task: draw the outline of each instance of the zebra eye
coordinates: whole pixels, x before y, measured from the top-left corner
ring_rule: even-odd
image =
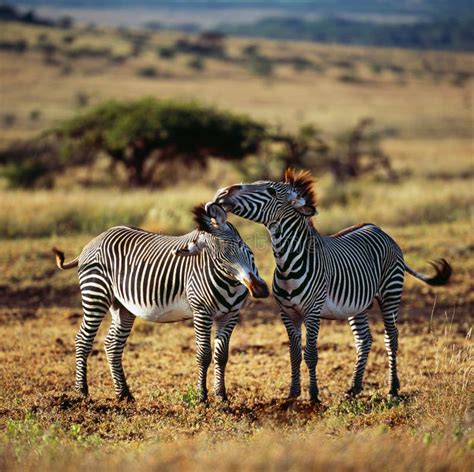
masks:
[[[268,192],[271,196],[276,197],[276,190],[272,188],[268,188]]]

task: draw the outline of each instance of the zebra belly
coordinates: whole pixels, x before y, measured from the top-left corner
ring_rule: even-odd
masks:
[[[179,298],[165,306],[140,306],[130,301],[120,300],[123,306],[134,315],[147,321],[158,323],[166,323],[182,321],[190,319],[194,316],[186,298]]]
[[[330,319],[346,319],[353,316],[357,315],[365,311],[370,305],[364,306],[353,306],[349,304],[340,303],[336,301],[330,297],[328,297],[325,302],[322,308],[321,313],[321,318]]]

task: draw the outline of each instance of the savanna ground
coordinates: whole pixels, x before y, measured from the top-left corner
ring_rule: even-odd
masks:
[[[362,394],[357,400],[344,399],[356,355],[348,323],[323,321],[320,336],[318,369],[322,406],[316,408],[304,399],[289,403],[284,399],[289,385],[288,343],[273,300],[249,302],[232,337],[227,376],[230,405],[197,404],[193,330],[189,324],[156,325],[137,321],[124,353],[124,365],[136,404],[116,403],[102,345],[108,322],[104,322],[89,363],[90,400],[80,402],[72,390],[74,375],[74,337],[82,318],[75,271],[57,272],[50,250],[56,244],[73,257],[90,238],[109,226],[125,223],[176,234],[191,230],[190,208],[198,202],[209,200],[217,187],[241,180],[236,170],[215,161],[204,175],[193,171],[200,184],[179,183],[161,191],[121,191],[107,187],[84,188],[76,184],[84,176],[77,172],[66,175],[53,191],[0,190],[0,423],[1,427],[0,470],[113,468],[119,470],[267,469],[414,470],[473,470],[472,355],[472,206],[473,202],[472,79],[459,84],[459,73],[472,70],[472,55],[258,41],[265,55],[296,54],[320,63],[319,70],[295,70],[286,65],[277,66],[271,77],[260,78],[238,65],[207,58],[203,71],[190,70],[186,55],[165,61],[149,49],[123,62],[85,57],[55,66],[33,47],[22,54],[0,51],[2,117],[1,145],[35,134],[87,104],[93,104],[107,98],[135,98],[143,95],[196,98],[292,129],[304,122],[313,122],[330,133],[338,133],[365,116],[373,116],[379,126],[395,130],[383,145],[403,179],[394,184],[368,178],[337,188],[329,176],[319,176],[317,187],[320,203],[316,225],[326,234],[363,220],[379,224],[399,242],[411,267],[428,272],[426,260],[441,256],[448,258],[455,270],[450,286],[433,290],[407,276],[400,318],[400,400],[387,400],[387,369],[382,326],[376,309],[370,316],[374,341]],[[254,249],[260,271],[269,283],[274,264],[263,229],[233,217],[244,238]],[[88,47],[110,46],[116,55],[127,54],[129,45],[113,30],[77,31],[77,41]],[[70,31],[7,25],[1,28],[2,39],[24,38],[34,45],[42,33],[58,45]],[[171,33],[151,35],[152,46],[165,45],[177,38]],[[227,39],[228,54],[235,54],[252,41]],[[136,71],[151,64],[161,73],[151,79],[138,75]],[[355,81],[343,79],[349,60]],[[373,63],[399,66],[380,70]]]

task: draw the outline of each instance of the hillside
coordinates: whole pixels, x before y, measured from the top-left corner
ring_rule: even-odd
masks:
[[[94,2],[48,2],[28,3],[28,9],[19,7],[17,17],[27,22],[47,23],[57,21],[77,21],[83,23],[141,27],[145,26],[150,29],[170,29],[191,32],[217,30],[236,35],[312,41],[327,43],[353,44],[411,48],[419,49],[474,50],[472,4],[466,1],[446,2],[431,0],[416,2],[388,2],[336,0],[321,2],[253,2],[241,1],[227,2],[213,1],[177,3],[173,2],[135,2],[133,8],[125,2],[111,1],[101,2],[98,8]]]

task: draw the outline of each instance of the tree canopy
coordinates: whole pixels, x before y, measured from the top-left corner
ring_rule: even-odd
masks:
[[[237,160],[257,151],[266,134],[265,126],[244,116],[222,111],[192,102],[184,102],[145,98],[128,102],[114,100],[105,102],[87,112],[65,121],[52,132],[59,137],[64,146],[63,151],[67,156],[71,164],[84,164],[94,159],[98,152],[105,152],[115,164],[121,164],[126,169],[130,186],[143,186],[152,183],[156,171],[160,165],[177,161],[189,166],[195,164],[206,166],[208,158],[213,157],[229,160]]]

